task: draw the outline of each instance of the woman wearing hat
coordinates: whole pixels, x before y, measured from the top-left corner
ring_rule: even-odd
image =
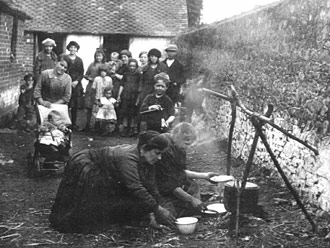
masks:
[[[139,89],[139,100],[140,106],[147,95],[153,93],[154,89],[154,76],[162,72],[166,72],[167,70],[166,66],[162,63],[161,64],[159,60],[161,56],[161,52],[157,49],[153,48],[148,53],[148,64],[143,68],[141,81]]]
[[[57,230],[61,232],[66,232],[89,233],[105,230],[109,224],[127,222],[133,219],[138,219],[149,214],[151,223],[154,227],[159,227],[156,221],[156,218],[170,225],[174,225],[175,219],[166,209],[160,206],[161,198],[154,183],[154,165],[161,157],[161,153],[167,146],[167,141],[156,132],[150,131],[139,135],[138,144],[99,148],[95,149],[87,149],[73,154],[68,164],[65,169],[63,179],[60,184],[50,216],[50,223]]]
[[[82,59],[76,55],[80,47],[78,43],[74,41],[70,41],[66,48],[69,52],[69,54],[64,54],[61,59],[65,60],[68,66],[67,68],[67,72],[70,76],[72,80],[72,93],[71,98],[69,104],[70,109],[71,107],[71,113],[72,129],[75,130],[79,128],[76,125],[77,115],[78,109],[83,109],[83,96],[84,92],[83,87],[81,82],[84,76],[84,67]]]
[[[42,71],[46,70],[47,69],[53,69],[55,66],[58,60],[57,55],[53,52],[53,48],[56,47],[56,42],[52,39],[48,38],[41,42],[43,43],[42,44],[43,50],[37,54],[34,65],[34,72],[35,80],[37,81]]]

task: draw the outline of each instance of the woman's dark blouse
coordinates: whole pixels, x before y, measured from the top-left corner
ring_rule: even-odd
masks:
[[[84,90],[81,81],[83,79],[84,75],[84,69],[83,62],[81,58],[77,56],[73,61],[68,55],[64,55],[63,58],[67,63],[68,67],[67,68],[67,72],[70,76],[72,80],[72,82],[77,81],[79,83],[75,86],[77,87],[72,87],[72,92],[71,99],[69,105],[72,108],[82,108],[83,106],[83,100]]]
[[[154,211],[158,207],[158,203],[161,198],[155,186],[155,171],[154,166],[145,163],[141,161],[138,149],[136,145],[120,145],[122,146],[111,147],[107,147],[96,149],[84,150],[73,155],[72,160],[73,163],[85,164],[84,168],[81,172],[80,178],[84,178],[88,181],[88,176],[93,176],[93,171],[102,171],[108,175],[109,182],[109,189],[113,189],[108,194],[116,196],[125,196],[129,195],[135,197],[143,202],[148,206],[150,211]],[[91,169],[89,163],[93,165]]]
[[[186,172],[185,174],[186,166],[186,152],[175,145],[169,133],[165,133],[167,134],[162,134],[168,139],[169,145],[162,154],[161,160],[157,162],[156,167],[156,178],[157,186],[159,191],[162,196],[171,196],[174,190],[178,187],[182,187],[187,181]]]
[[[73,60],[67,55],[63,56],[64,59],[67,63],[68,67],[67,68],[67,74],[69,74],[72,80],[72,82],[75,81],[81,82],[84,76],[84,68],[82,59],[80,57],[76,56],[77,57]]]
[[[154,91],[154,83],[155,85],[154,77],[155,75],[160,73],[161,72],[165,72],[168,70],[167,69],[166,65],[162,63],[158,63],[157,67],[156,68],[152,68],[149,64],[147,65],[143,68],[141,80],[139,89],[140,95],[140,103],[142,104],[143,101],[148,94],[152,94]]]

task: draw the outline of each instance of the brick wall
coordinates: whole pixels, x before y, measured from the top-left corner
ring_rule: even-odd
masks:
[[[286,0],[244,15],[223,21],[178,37],[177,42],[181,50],[181,59],[188,65],[193,74],[205,68],[211,71],[207,87],[228,95],[230,85],[234,85],[238,91],[246,106],[258,112],[262,112],[265,105],[270,102],[276,106],[273,116],[275,122],[301,139],[307,141],[318,148],[320,155],[316,156],[311,151],[294,141],[289,139],[270,127],[266,127],[265,131],[271,145],[286,173],[302,197],[318,205],[325,210],[330,210],[330,158],[329,110],[330,94],[329,86],[330,70],[330,35],[329,31],[330,17],[330,0]],[[205,109],[207,113],[209,128],[219,137],[227,138],[231,118],[230,106],[224,102],[210,97],[206,99]],[[234,137],[234,155],[239,156],[246,161],[254,134],[254,130],[247,117],[239,111]],[[254,162],[259,165],[274,169],[274,165],[262,144],[259,143]],[[277,175],[275,169],[273,176]]]
[[[23,64],[24,68],[24,71],[33,73],[33,67],[34,59],[36,55],[34,49],[34,37],[33,33],[32,33],[25,31],[22,44],[23,43],[24,44],[23,55],[24,60]]]
[[[23,52],[25,48],[23,43],[24,23],[22,20],[18,20],[17,31],[16,56],[11,56],[11,47],[13,27],[14,20],[13,16],[0,12],[0,125],[1,127],[5,126],[15,112],[18,102],[19,90],[19,86],[21,81],[24,76],[23,56]]]

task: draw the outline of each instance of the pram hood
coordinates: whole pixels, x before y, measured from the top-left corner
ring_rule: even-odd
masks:
[[[53,110],[54,110],[58,111],[63,119],[64,124],[67,126],[71,125],[71,120],[69,116],[68,107],[68,105],[64,104],[51,104],[51,107],[49,108],[45,107],[41,105],[37,105],[38,112],[39,118],[38,123],[40,119],[40,121],[39,125],[42,125],[45,120],[46,122],[48,118],[48,114]]]

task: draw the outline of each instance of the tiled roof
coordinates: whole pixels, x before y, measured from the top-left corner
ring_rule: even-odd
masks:
[[[15,14],[24,19],[30,19],[32,18],[28,15],[22,10],[22,6],[15,0],[0,0],[0,2],[1,10],[5,11],[6,9],[9,13],[10,12],[13,14]]]
[[[186,0],[15,0],[20,2],[24,10],[32,16],[32,20],[26,22],[26,30],[35,31],[69,33],[86,33],[105,34],[109,33],[128,34],[132,34],[146,36],[174,36],[188,27]]]

